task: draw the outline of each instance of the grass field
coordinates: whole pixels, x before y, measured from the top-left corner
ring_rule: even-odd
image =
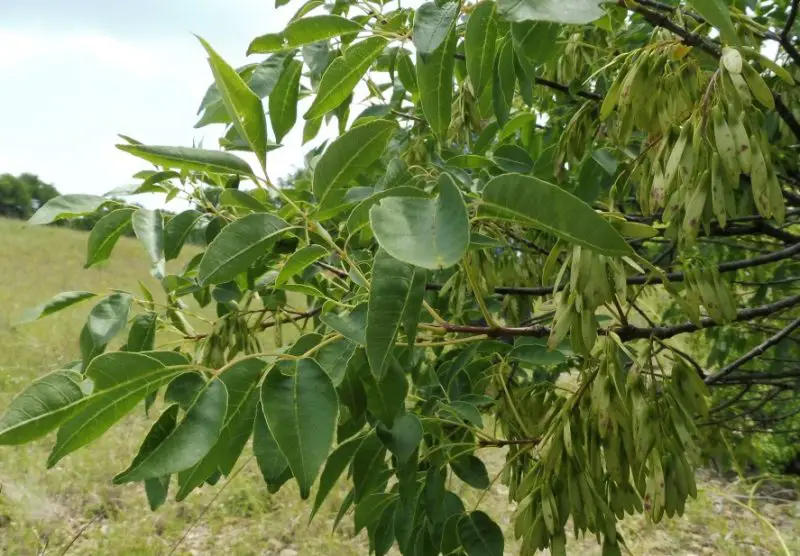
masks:
[[[141,485],[112,486],[111,476],[127,466],[150,423],[141,410],[123,421],[99,441],[70,455],[48,472],[43,465],[53,440],[52,436],[30,446],[0,448],[0,555],[63,554],[112,555],[166,555],[186,533],[174,554],[290,555],[295,554],[367,554],[366,537],[352,538],[352,526],[346,521],[334,534],[330,531],[338,502],[345,496],[345,485],[336,491],[312,524],[308,525],[308,506],[300,501],[291,483],[275,495],[269,495],[247,450],[240,463],[243,471],[229,481],[199,490],[181,504],[169,501],[156,513],[149,512]],[[78,357],[77,337],[90,304],[29,325],[14,327],[24,310],[61,291],[83,289],[101,293],[113,288],[135,290],[140,279],[155,291],[159,287],[149,275],[144,252],[134,240],[122,239],[108,264],[84,271],[86,233],[50,228],[31,228],[19,222],[0,220],[0,411],[31,379]],[[707,479],[698,500],[689,505],[686,519],[666,520],[656,526],[641,518],[626,521],[622,530],[633,554],[800,554],[800,502],[783,502],[779,497],[762,495],[753,505],[758,514],[747,508],[746,488]],[[480,507],[508,526],[511,512],[504,500],[504,487],[499,484]],[[593,538],[570,543],[569,552],[576,554],[600,554]],[[500,469],[502,454],[492,455],[492,467]],[[465,500],[476,500],[474,493],[465,493]],[[506,552],[514,555],[516,546],[511,543]]]

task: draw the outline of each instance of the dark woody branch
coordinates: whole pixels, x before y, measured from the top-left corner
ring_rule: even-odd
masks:
[[[791,258],[800,254],[800,242],[789,247],[763,255],[746,259],[721,263],[718,267],[720,273],[732,272],[748,268],[756,267]],[[556,288],[554,285],[535,287],[517,287],[501,286],[494,289],[495,293],[503,295],[519,295],[542,296],[551,295],[554,291],[560,291],[564,289],[565,283]],[[637,275],[628,278],[625,282],[629,285],[652,285],[663,284],[663,279],[659,276]],[[672,272],[665,275],[669,282],[682,282],[684,278],[684,272]],[[437,291],[442,288],[442,284],[427,284],[426,289],[430,291]]]
[[[683,333],[687,333],[722,325],[710,318],[704,318],[696,322],[688,322],[671,326],[640,327],[628,325],[597,329],[599,335],[615,334],[623,341],[638,339],[667,339]],[[505,337],[546,337],[550,335],[551,327],[538,325],[525,327],[498,327],[463,325],[445,323],[438,326],[448,333],[454,333],[478,335],[485,335],[490,338]],[[738,311],[734,322],[743,322],[771,315],[800,304],[800,295],[795,295],[770,304]]]

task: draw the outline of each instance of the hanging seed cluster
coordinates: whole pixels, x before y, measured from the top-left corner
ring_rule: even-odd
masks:
[[[549,547],[552,554],[565,554],[567,520],[571,517],[575,535],[592,533],[604,538],[603,554],[620,554],[620,537],[616,529],[617,521],[625,516],[646,510],[657,523],[664,516],[683,515],[687,497],[696,497],[697,490],[690,460],[698,451],[693,414],[707,415],[706,388],[699,376],[680,360],[674,362],[668,376],[648,350],[632,367],[625,369],[616,339],[605,338],[596,345],[594,365],[582,373],[583,381],[567,394],[555,388],[534,387],[517,400],[518,415],[524,420],[528,434],[543,433],[534,464],[519,463],[519,472],[509,471],[512,498],[518,501],[514,523],[515,535],[522,538],[522,553],[527,554]],[[510,457],[519,454],[519,449],[514,449]]]
[[[607,118],[616,108],[618,115],[614,131],[624,142],[629,139],[634,128],[646,131],[648,135],[632,176],[637,180],[636,197],[645,215],[661,214],[662,221],[670,225],[671,234],[692,242],[702,226],[708,233],[713,220],[724,228],[731,217],[750,215],[754,208],[761,216],[783,222],[785,206],[774,165],[770,158],[768,138],[764,130],[764,116],[755,104],[774,110],[774,100],[771,92],[759,74],[737,49],[727,47],[723,49],[718,68],[710,77],[685,57],[690,48],[677,44],[663,44],[646,48],[626,60],[601,109],[601,118]]]

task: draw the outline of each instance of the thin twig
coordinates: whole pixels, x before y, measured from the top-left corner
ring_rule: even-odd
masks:
[[[629,325],[598,329],[597,334],[602,335],[615,334],[623,341],[652,338],[663,340],[684,333],[694,332],[703,329],[715,327],[724,324],[707,317],[696,322],[688,322],[671,326],[641,327]],[[505,336],[524,337],[546,337],[550,335],[551,328],[546,326],[512,327],[496,327],[452,324],[444,322],[439,324],[446,332],[477,335],[482,334],[492,338]],[[800,304],[800,295],[795,295],[770,304],[738,311],[734,322],[740,322],[768,316],[791,307]]]
[[[751,360],[763,354],[766,350],[780,342],[784,338],[789,335],[800,326],[800,317],[798,317],[787,326],[763,342],[716,373],[706,378],[705,383],[710,384],[718,381],[728,375],[741,366]]]
[[[104,513],[101,511],[95,514],[92,519],[80,528],[77,533],[73,536],[69,542],[60,554],[62,556],[64,556],[75,543],[83,534],[87,529],[90,526],[99,519],[104,516]]]
[[[763,255],[746,259],[720,263],[717,268],[720,273],[725,273],[760,266],[790,258],[800,254],[800,242],[789,247]],[[567,284],[562,284],[557,287],[550,285],[536,287],[523,287],[501,286],[494,289],[495,293],[503,295],[516,295],[547,296],[564,289]],[[657,275],[637,275],[628,278],[625,282],[629,285],[655,285],[664,283],[662,277]],[[665,275],[669,282],[683,282],[685,276],[683,272],[672,272]],[[425,288],[430,291],[437,291],[444,287],[440,284],[428,283]]]
[[[503,447],[511,445],[537,445],[541,442],[541,438],[524,438],[520,439],[482,439],[477,442],[480,447]]]
[[[623,0],[618,0],[618,4],[640,15],[652,25],[666,29],[681,38],[685,44],[697,47],[717,59],[721,57],[721,49],[704,36],[694,33],[672,21],[668,16],[647,8],[641,3],[637,4]],[[775,110],[796,137],[800,138],[800,123],[791,111],[785,104],[778,93],[771,91],[775,102]]]
[[[180,538],[172,547],[168,555],[169,556],[173,555],[177,549],[182,543],[191,531],[200,521],[225,489],[252,460],[253,456],[247,459],[241,466],[230,475],[227,480],[215,494],[206,506],[202,510],[198,516],[184,532]]]

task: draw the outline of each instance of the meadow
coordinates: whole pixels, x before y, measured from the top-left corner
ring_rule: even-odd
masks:
[[[143,409],[122,422],[100,440],[72,454],[48,472],[44,463],[53,440],[52,436],[33,445],[0,448],[0,554],[17,555],[61,554],[114,555],[218,554],[291,556],[297,554],[334,555],[367,554],[368,545],[365,533],[354,538],[352,524],[346,518],[336,531],[331,531],[338,504],[347,492],[344,483],[334,492],[313,522],[308,522],[309,505],[300,500],[292,483],[276,494],[269,494],[248,449],[238,464],[242,470],[228,481],[205,487],[180,504],[170,500],[156,512],[149,511],[141,485],[113,486],[110,478],[129,463],[150,422]],[[108,263],[84,270],[86,233],[69,230],[30,227],[19,221],[0,220],[0,411],[30,380],[78,357],[77,336],[90,305],[86,304],[31,324],[16,326],[25,310],[64,290],[89,290],[101,293],[113,289],[137,290],[140,279],[154,292],[159,286],[149,275],[145,253],[135,240],[123,238]],[[800,554],[800,503],[796,492],[777,488],[760,490],[752,499],[745,481],[723,481],[705,472],[700,497],[688,506],[685,518],[649,523],[643,518],[627,519],[622,529],[631,554]],[[509,527],[512,510],[505,501],[506,489],[498,481],[480,507]],[[570,554],[600,554],[594,539],[582,539],[568,544]],[[493,453],[490,466],[496,471],[502,466],[502,453]],[[507,542],[507,554],[516,554],[516,545]],[[466,499],[476,501],[476,493],[467,493]]]

